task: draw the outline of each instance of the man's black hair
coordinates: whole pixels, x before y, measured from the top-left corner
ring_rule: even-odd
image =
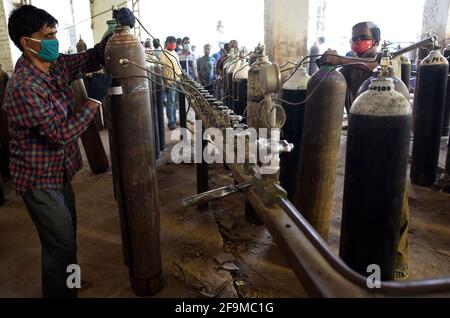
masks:
[[[176,41],[177,45],[182,43],[182,39],[181,38],[177,38]]]
[[[9,17],[8,24],[8,29],[9,35],[11,39],[18,48],[23,51],[22,45],[20,44],[20,40],[23,36],[27,37],[31,37],[32,34],[39,31],[46,26],[52,28],[56,26],[58,22],[54,17],[44,10],[35,7],[31,5],[21,5],[12,11]]]
[[[173,36],[168,36],[166,39],[165,43],[167,44],[170,43],[177,42],[177,39]]]
[[[183,43],[187,41],[190,41],[190,38],[186,36],[186,38],[185,36],[182,40],[182,44]]]
[[[227,52],[230,52],[230,47],[229,43],[225,43],[223,48],[225,48],[223,49]]]
[[[353,26],[353,29],[358,27],[362,25],[367,26],[371,31],[373,37],[376,42],[380,42],[381,38],[381,33],[380,29],[377,25],[370,21],[366,21],[364,22],[358,23]]]
[[[156,50],[157,49],[161,46],[160,44],[160,40],[158,39],[153,39],[153,46]]]

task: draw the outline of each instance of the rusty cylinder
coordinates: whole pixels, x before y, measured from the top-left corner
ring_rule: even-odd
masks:
[[[158,107],[158,103],[157,99],[158,97],[156,79],[156,74],[155,76],[156,71],[155,62],[146,62],[146,67],[151,71],[148,73],[149,79],[150,96],[151,100],[150,102],[152,113],[152,117],[154,122],[152,125],[153,131],[154,129],[154,134],[155,158],[158,160],[160,156],[160,148],[159,127],[159,123],[158,116],[159,118]]]
[[[103,145],[101,139],[100,135],[97,129],[94,120],[89,125],[85,132],[82,133],[81,138],[82,142],[91,171],[95,174],[103,173],[108,170],[109,166],[109,162]],[[84,84],[83,79],[79,79],[72,82],[71,87],[74,94],[75,102],[75,109],[82,109],[83,106],[88,97],[86,91]]]
[[[79,53],[87,51],[87,46],[86,44],[82,39],[80,34],[79,40],[76,45],[77,53]]]
[[[286,190],[288,195],[288,199],[292,201],[296,193],[299,157],[301,152],[301,141],[303,128],[303,124],[305,108],[305,104],[300,104],[299,103],[303,102],[306,96],[307,85],[310,78],[305,67],[300,67],[285,83],[282,88],[282,97],[283,101],[282,106],[286,114],[286,122],[282,129],[284,139],[293,144],[294,146],[293,150],[289,153],[285,152],[280,154],[280,185]],[[290,105],[298,103],[299,105]]]
[[[347,265],[360,274],[367,275],[367,269],[370,264],[376,264],[380,267],[382,280],[389,280],[393,278],[403,208],[406,188],[406,177],[411,129],[412,111],[408,100],[395,90],[394,82],[392,78],[381,76],[371,80],[370,88],[359,96],[354,102],[350,110],[348,130],[344,190],[340,245],[340,255]]]
[[[0,147],[0,152],[1,162],[0,167],[1,167],[0,171],[3,177],[10,177],[9,166],[9,158],[10,154],[9,149],[9,143],[11,139],[8,129],[8,122],[6,114],[2,109],[5,93],[6,86],[9,79],[9,75],[3,70],[0,63]]]
[[[422,61],[419,67],[417,88],[414,109],[415,114],[414,131],[414,138],[412,152],[411,170],[410,174],[411,182],[418,185],[427,186],[433,185],[436,180],[436,176],[439,156],[441,136],[442,130],[449,65],[438,49],[435,49]]]
[[[299,171],[296,194],[294,198],[294,203],[299,210],[324,239],[327,240],[336,178],[336,168],[338,158],[344,106],[347,86],[345,79],[341,74],[330,66],[324,65],[310,78],[307,87],[307,96],[311,96],[306,103],[305,109],[299,166]]]
[[[106,62],[106,69],[113,77],[110,93],[110,115],[112,128],[114,135],[113,141],[116,151],[117,169],[119,173],[119,195],[118,200],[123,223],[122,235],[126,236],[124,248],[128,250],[129,260],[129,270],[131,285],[137,295],[153,295],[163,287],[163,281],[160,245],[160,224],[158,190],[154,149],[155,138],[153,128],[154,123],[151,110],[149,85],[145,68],[145,53],[140,41],[131,34],[129,26],[120,26],[115,29],[114,34],[108,42],[105,50]],[[123,59],[127,59],[140,65],[142,69],[134,65],[122,65]]]
[[[104,106],[104,101],[102,101],[102,105],[96,113],[94,117],[94,122],[98,130],[102,130],[103,129],[102,112]],[[87,46],[86,44],[82,39],[80,34],[80,38],[76,45],[77,53],[81,53],[87,51]],[[91,76],[86,76],[82,79],[84,80],[83,82],[85,87],[89,88]]]

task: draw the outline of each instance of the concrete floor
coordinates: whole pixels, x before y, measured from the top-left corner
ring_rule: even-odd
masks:
[[[236,194],[211,204],[207,211],[181,207],[181,198],[194,194],[196,188],[195,165],[178,165],[162,160],[158,165],[158,179],[160,192],[161,236],[163,267],[165,278],[165,287],[154,297],[307,297],[304,290],[264,226],[254,226],[247,223],[243,216],[243,194]],[[79,226],[78,239],[79,250],[78,254],[83,278],[89,281],[89,286],[79,292],[79,297],[136,297],[129,286],[128,271],[123,262],[120,230],[117,206],[113,196],[111,172],[94,176],[86,163],[73,182],[76,194]],[[20,198],[15,195],[12,184],[6,180],[7,203],[0,208],[0,297],[40,297],[40,243],[32,223]],[[411,225],[410,229],[411,279],[450,276],[450,194],[441,192],[434,188],[410,186]],[[337,186],[329,242],[334,252],[338,250],[346,136],[344,132],[341,144],[341,156],[338,165]],[[210,166],[210,188],[233,183],[232,179],[221,165]],[[107,139],[106,131],[102,131],[102,137],[106,145]],[[164,156],[168,159],[168,151]]]

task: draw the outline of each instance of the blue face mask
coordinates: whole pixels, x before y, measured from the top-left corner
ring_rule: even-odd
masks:
[[[39,40],[31,38],[28,39],[42,43],[41,44],[41,49],[37,52],[31,48],[29,49],[42,59],[47,62],[51,62],[55,60],[59,57],[59,41],[56,39],[49,39]]]

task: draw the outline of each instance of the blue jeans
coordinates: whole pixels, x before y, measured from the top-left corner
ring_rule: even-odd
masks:
[[[179,102],[178,99],[178,92],[172,89],[170,89],[167,93],[167,98],[166,113],[169,127],[171,126],[175,126],[176,124],[176,114],[178,107]]]

